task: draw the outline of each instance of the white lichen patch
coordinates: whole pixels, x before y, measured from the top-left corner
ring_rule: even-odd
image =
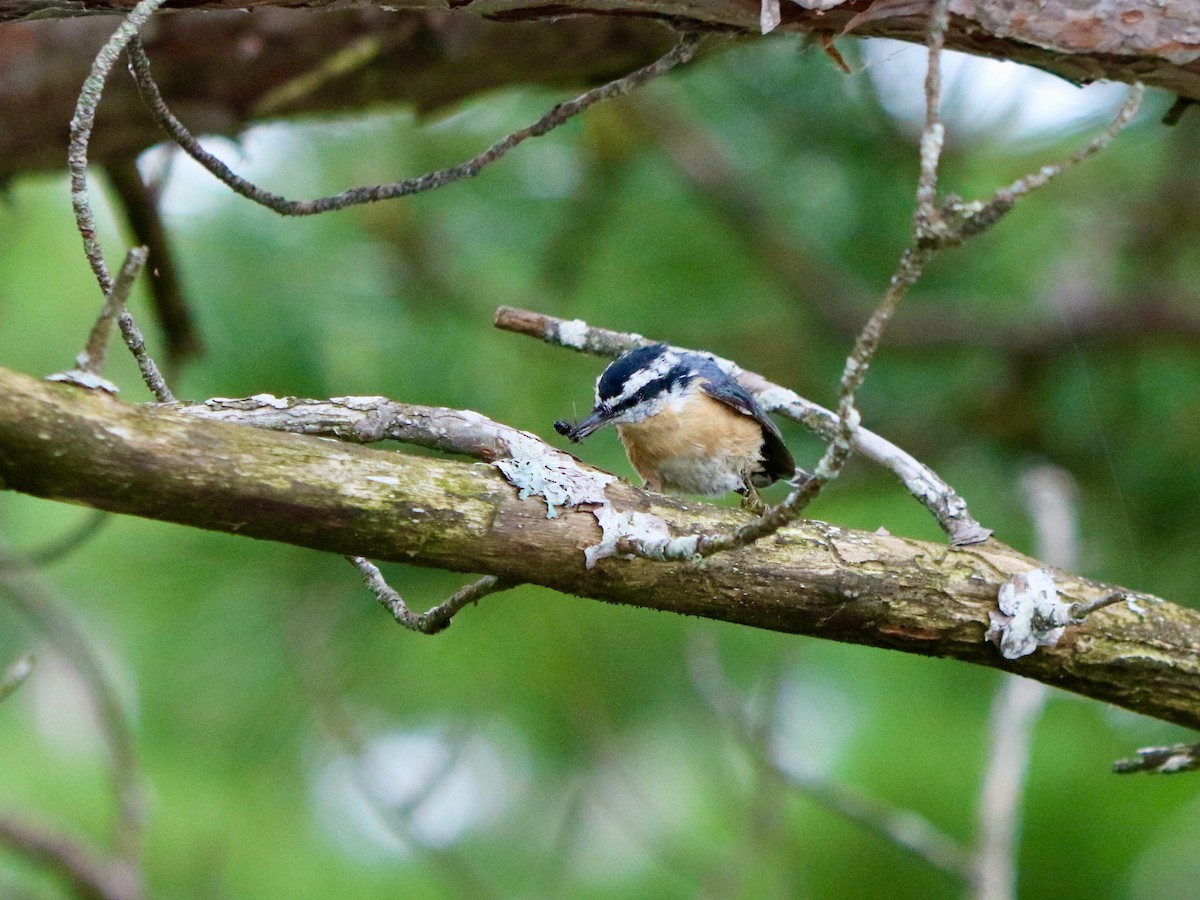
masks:
[[[379,483],[391,486],[400,486],[400,479],[394,476],[366,476],[365,480]]]
[[[117,386],[112,382],[95,373],[79,368],[74,368],[67,371],[53,374],[46,376],[46,380],[68,383],[91,390],[100,390],[110,394],[115,395],[119,393]]]
[[[1154,771],[1163,774],[1172,774],[1180,772],[1188,771],[1195,768],[1195,759],[1191,756],[1187,754],[1174,754],[1155,767]]]
[[[604,492],[605,485],[617,481],[616,477],[605,473],[585,470],[569,455],[553,449],[529,434],[507,440],[511,456],[492,463],[518,489],[521,500],[533,496],[541,497],[547,504],[547,518],[556,518],[558,508],[576,508],[589,504],[609,504]]]
[[[861,540],[848,533],[837,530],[831,530],[828,535],[829,539],[834,551],[841,560],[850,565],[859,565],[863,563],[880,559],[880,553],[878,545],[873,542]]]
[[[382,396],[342,396],[340,397],[332,397],[329,402],[350,410],[368,412],[380,409],[391,403],[389,398]]]
[[[615,476],[583,467],[571,456],[548,446],[534,436],[520,432],[507,434],[504,439],[511,456],[492,463],[518,491],[521,500],[533,496],[543,498],[547,506],[547,518],[556,518],[559,509],[581,509],[594,515],[601,530],[601,541],[584,549],[585,565],[590,569],[601,559],[618,555],[621,544],[635,546],[642,555],[665,559],[686,559],[695,555],[699,537],[695,535],[673,538],[665,520],[646,512],[616,509],[606,495],[606,486],[619,481]]]
[[[670,541],[670,533],[665,522],[657,516],[635,511],[618,511],[610,503],[606,502],[593,511],[602,532],[602,540],[597,544],[585,548],[585,566],[590,569],[601,559],[617,555],[619,543],[625,538],[649,546],[664,545]]]
[[[799,396],[792,390],[776,385],[756,392],[756,398],[762,407],[768,411],[785,409],[799,402]]]
[[[1073,621],[1072,606],[1059,600],[1052,572],[1046,568],[1039,568],[1011,576],[1000,588],[998,596],[999,612],[989,610],[990,626],[984,639],[996,643],[1005,659],[1017,659],[1033,653],[1040,646],[1055,646],[1062,635],[1066,625]]]
[[[557,327],[557,339],[562,345],[581,350],[585,347],[587,338],[590,330],[588,324],[582,320],[577,319],[560,322]]]
[[[1134,596],[1130,596],[1125,600],[1126,609],[1144,619],[1147,613],[1147,609]],[[1157,598],[1149,598],[1152,599],[1159,599]]]
[[[104,425],[104,431],[116,438],[123,441],[131,441],[137,437],[134,431],[118,424]]]
[[[251,395],[248,399],[262,406],[267,406],[277,409],[288,409],[291,405],[291,400],[288,398],[280,398],[271,394],[263,393]]]

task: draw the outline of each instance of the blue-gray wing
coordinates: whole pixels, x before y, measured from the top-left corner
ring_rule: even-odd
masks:
[[[793,457],[784,442],[780,430],[774,422],[764,411],[752,395],[713,365],[714,373],[708,377],[704,377],[709,373],[700,372],[702,389],[710,396],[740,413],[752,417],[762,429],[764,440],[763,454],[766,479],[760,487],[778,480],[789,480],[795,475],[796,469]]]

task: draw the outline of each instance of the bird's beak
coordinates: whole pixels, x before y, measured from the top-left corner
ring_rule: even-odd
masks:
[[[604,409],[597,409],[563,434],[572,442],[578,442],[606,424],[611,419],[611,413]]]

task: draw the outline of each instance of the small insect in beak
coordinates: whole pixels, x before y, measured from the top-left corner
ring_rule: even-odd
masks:
[[[593,410],[587,417],[572,426],[564,420],[559,420],[554,423],[555,430],[573,442],[578,443],[602,426],[612,420],[613,414],[610,409],[602,405]]]

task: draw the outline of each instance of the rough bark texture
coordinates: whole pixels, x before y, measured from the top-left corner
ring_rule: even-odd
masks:
[[[167,99],[196,133],[234,135],[256,121],[301,113],[353,112],[378,103],[408,103],[427,110],[507,82],[584,85],[608,78],[654,60],[673,39],[661,23],[753,37],[759,30],[759,5],[751,0],[582,0],[548,4],[517,0],[452,1],[448,10],[426,0],[396,0],[384,5],[315,0],[187,0],[172,7],[208,11],[159,14],[145,36]],[[1101,79],[1138,80],[1200,101],[1200,4],[1138,0],[989,0],[953,0],[947,48],[1034,65],[1081,84]],[[115,26],[115,18],[94,14],[126,12],[133,4],[126,0],[0,0],[0,79],[0,175],[61,166],[71,106],[96,48]],[[927,0],[851,0],[842,4],[806,0],[783,3],[780,31],[834,38],[844,34],[923,41]],[[92,157],[95,162],[125,158],[161,140],[125,77],[114,77],[102,107]]]
[[[235,136],[253,123],[289,116],[347,114],[386,104],[406,104],[426,112],[495,86],[514,82],[573,87],[615,78],[662,55],[676,39],[669,29],[652,20],[600,18],[554,23],[499,23],[452,12],[394,13],[376,9],[309,11],[263,9],[250,14],[235,12],[164,14],[152,20],[145,36],[154,74],[173,109],[196,134]],[[71,114],[94,55],[117,25],[113,17],[0,24],[0,178],[20,172],[64,167]],[[110,78],[99,109],[90,158],[98,165],[124,161],[165,138],[142,105],[132,80],[122,69]]]
[[[855,532],[814,521],[804,522],[750,548],[713,557],[700,564],[607,559],[586,570],[582,550],[600,540],[596,519],[586,511],[565,511],[551,520],[541,499],[523,500],[493,466],[397,453],[190,417],[168,408],[130,406],[113,397],[0,370],[0,487],[134,515],[336,552],[499,576],[597,599],[999,667],[1166,720],[1200,728],[1200,613],[1144,597],[1142,615],[1119,604],[1094,614],[1083,625],[1070,627],[1058,645],[1009,663],[983,638],[1000,583],[1037,563],[996,541],[964,550],[891,536]],[[746,513],[651,495],[619,483],[608,488],[613,504],[658,515],[677,533],[721,531],[743,520]],[[1091,598],[1114,589],[1063,573],[1058,582],[1066,600]]]

